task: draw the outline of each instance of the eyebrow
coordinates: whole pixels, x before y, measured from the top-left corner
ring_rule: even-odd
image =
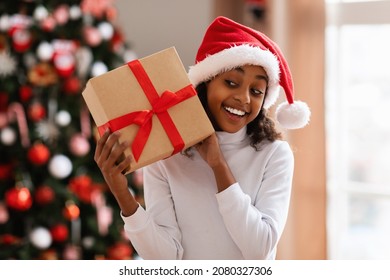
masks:
[[[260,80],[264,80],[268,82],[268,77],[264,75],[256,75],[255,78]],[[243,68],[242,67],[238,67],[233,69],[240,73],[244,74],[245,72]]]

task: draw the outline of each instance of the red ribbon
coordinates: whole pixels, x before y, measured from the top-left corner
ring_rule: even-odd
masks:
[[[154,114],[158,117],[172,144],[174,148],[172,155],[182,150],[185,145],[183,140],[167,110],[171,107],[197,94],[192,85],[187,86],[174,93],[168,90],[164,91],[160,97],[153,85],[146,72],[138,60],[135,60],[128,63],[129,67],[132,71],[152,106],[152,109],[148,110],[143,110],[129,113],[116,118],[98,127],[101,137],[108,128],[112,132],[119,130],[132,124],[136,124],[140,127],[132,144],[132,151],[135,159],[137,162],[149,137],[152,127],[152,118]]]

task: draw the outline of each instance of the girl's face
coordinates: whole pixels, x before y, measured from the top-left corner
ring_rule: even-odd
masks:
[[[268,79],[265,71],[261,66],[246,65],[221,74],[217,76],[207,83],[207,99],[209,109],[219,129],[226,132],[233,133],[238,131],[249,123],[254,120],[261,110],[267,87]]]

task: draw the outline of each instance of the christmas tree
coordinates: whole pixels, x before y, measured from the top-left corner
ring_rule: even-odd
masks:
[[[124,236],[118,206],[109,191],[93,158],[96,143],[95,136],[95,127],[81,94],[87,80],[119,66],[131,59],[132,53],[115,23],[117,11],[112,0],[1,0],[0,5],[0,218],[0,259],[132,259],[135,254],[130,242]],[[142,182],[138,173],[128,178],[133,192],[141,198]]]

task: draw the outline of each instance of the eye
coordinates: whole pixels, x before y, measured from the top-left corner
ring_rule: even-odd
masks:
[[[227,86],[232,87],[236,87],[238,84],[231,80],[226,79],[225,82],[227,85]]]
[[[259,96],[264,95],[264,91],[254,88],[252,88],[251,91],[254,96]]]

